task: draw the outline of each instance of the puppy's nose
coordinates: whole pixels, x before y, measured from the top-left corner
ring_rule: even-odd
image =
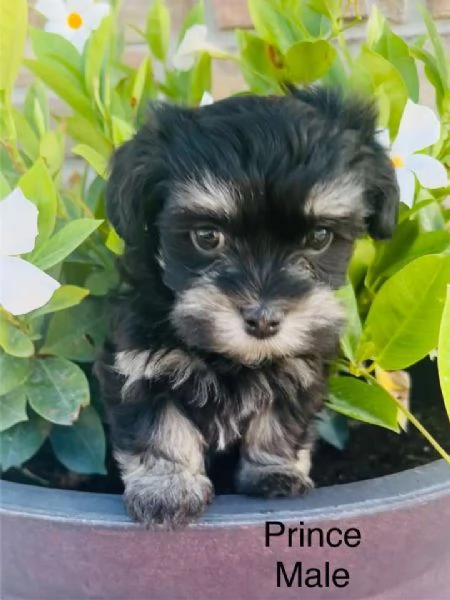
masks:
[[[282,312],[265,304],[247,307],[242,310],[242,314],[245,324],[246,332],[254,337],[261,339],[273,336],[279,332],[282,318]]]

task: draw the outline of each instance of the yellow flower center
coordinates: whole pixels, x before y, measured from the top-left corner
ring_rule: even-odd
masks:
[[[80,28],[83,24],[83,19],[81,15],[77,12],[73,12],[68,15],[67,19],[67,23],[70,28],[76,30]]]
[[[391,161],[392,165],[396,168],[399,168],[404,167],[405,163],[405,162],[402,156],[398,155],[394,155],[391,157]]]

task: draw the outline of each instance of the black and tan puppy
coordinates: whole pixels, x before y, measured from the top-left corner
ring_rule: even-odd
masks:
[[[315,416],[326,398],[326,366],[335,353],[344,315],[333,293],[343,282],[354,240],[366,232],[379,239],[390,236],[397,218],[398,192],[390,160],[374,138],[376,115],[372,106],[323,87],[298,91],[293,89],[286,97],[233,97],[202,108],[191,109],[159,104],[153,107],[148,124],[116,152],[107,191],[108,216],[126,243],[121,265],[123,283],[116,295],[111,334],[97,369],[107,407],[115,452],[125,487],[125,502],[130,516],[151,526],[178,527],[199,516],[214,495],[207,469],[213,456],[239,442],[241,458],[234,478],[238,492],[268,496],[299,495],[313,486],[309,475]]]

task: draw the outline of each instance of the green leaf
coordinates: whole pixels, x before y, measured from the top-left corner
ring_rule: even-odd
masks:
[[[147,88],[152,76],[152,66],[150,56],[146,56],[142,61],[135,75],[135,76],[131,93],[131,100],[137,108],[139,107],[144,94],[144,92]]]
[[[211,90],[211,57],[205,53],[201,53],[192,71],[191,78],[191,89],[190,98],[193,105],[199,104],[204,92]]]
[[[0,315],[0,346],[6,353],[16,357],[28,357],[34,355],[34,344],[28,336],[9,321],[4,316]]]
[[[299,37],[295,27],[291,18],[281,12],[279,3],[272,0],[260,2],[262,0],[248,0],[248,7],[252,21],[256,30],[265,40],[278,46],[283,52],[298,41]]]
[[[54,68],[38,61],[28,59],[23,62],[31,72],[36,76],[54,92],[58,96],[63,100],[78,113],[82,114],[85,118],[95,121],[95,114],[92,109],[91,103],[84,93],[77,88],[70,79],[64,77]]]
[[[316,41],[301,41],[289,47],[285,57],[285,65],[288,74],[289,80],[295,83],[309,83],[318,79],[324,75],[331,67],[334,61],[336,54],[335,48],[328,42],[324,40],[318,40]]]
[[[47,304],[29,314],[29,318],[32,319],[43,316],[43,315],[56,312],[77,305],[89,294],[89,290],[84,288],[72,285],[61,285],[55,292]]]
[[[347,419],[343,415],[331,411],[326,408],[319,413],[316,426],[319,436],[329,444],[340,450],[344,450],[348,440],[349,432]]]
[[[30,363],[28,358],[20,358],[12,356],[0,350],[0,395],[6,394],[22,385],[28,377],[30,370]]]
[[[383,34],[385,30],[386,20],[382,13],[376,5],[372,5],[369,18],[367,22],[366,35],[367,44],[369,48],[374,49],[376,45],[379,41]]]
[[[449,418],[450,420],[450,283],[447,287],[446,299],[439,330],[438,353],[438,366],[439,378],[445,406]]]
[[[35,80],[29,88],[24,102],[23,113],[27,121],[33,129],[36,135],[40,137],[42,132],[48,129],[50,117],[49,112],[49,108],[46,94],[47,90],[45,86],[42,82]]]
[[[124,248],[124,244],[123,240],[119,237],[114,228],[110,225],[110,230],[107,237],[105,244],[108,249],[115,254],[119,256],[123,253]]]
[[[29,33],[33,50],[35,57],[39,62],[48,66],[59,72],[63,77],[68,78],[81,92],[82,88],[82,80],[81,76],[82,70],[82,64],[81,57],[74,45],[59,34],[44,31],[44,30],[31,27]]]
[[[95,119],[90,120],[81,115],[72,115],[64,119],[68,135],[73,139],[83,145],[89,146],[107,160],[111,154],[113,148],[107,137],[105,136],[96,123]]]
[[[397,133],[400,122],[408,96],[408,92],[405,84],[400,74],[394,65],[377,53],[371,50],[367,47],[363,46],[359,55],[355,60],[349,82],[356,91],[376,97],[381,103],[388,101],[387,107],[389,112],[382,125],[389,125],[392,140]]]
[[[27,199],[34,203],[37,207],[39,212],[38,223],[39,235],[37,239],[35,248],[37,248],[48,239],[54,229],[57,209],[57,193],[54,184],[47,168],[42,158],[39,158],[29,170],[19,180],[18,185],[22,190]]]
[[[397,407],[393,399],[386,390],[377,385],[371,385],[351,377],[338,377],[332,377],[329,381],[329,401],[327,405],[329,408],[348,417],[389,429],[399,433],[399,427],[397,421]]]
[[[34,455],[39,449],[47,437],[51,425],[36,415],[32,415],[28,421],[19,423],[0,434],[1,466],[4,471],[14,466],[20,466]]]
[[[105,463],[106,445],[104,429],[98,414],[93,407],[87,407],[81,411],[78,420],[71,426],[53,426],[50,436],[51,444],[57,458],[66,468],[77,473],[90,474],[97,473],[106,475]]]
[[[146,29],[146,37],[151,50],[155,57],[161,61],[165,61],[169,46],[171,26],[170,14],[164,0],[154,0],[148,13]]]
[[[188,29],[189,29],[194,25],[203,24],[205,20],[204,8],[204,4],[203,0],[199,0],[190,10],[186,16],[183,22],[178,35],[178,44],[180,43]]]
[[[450,231],[444,230],[437,231],[428,231],[422,232],[412,244],[404,247],[404,252],[400,248],[398,254],[391,252],[389,263],[384,265],[384,268],[379,275],[378,283],[380,280],[382,282],[407,264],[420,257],[431,254],[448,254],[450,250]]]
[[[400,370],[416,363],[437,346],[440,322],[444,304],[447,284],[450,280],[450,258],[437,255],[428,255],[415,260],[393,275],[381,288],[374,300],[366,320],[363,336],[374,344],[374,358],[380,367],[387,370]]]
[[[85,373],[75,364],[62,358],[52,358],[37,359],[33,361],[31,372],[25,386],[26,393],[31,406],[38,414],[48,421],[62,425],[69,425],[77,419],[81,408],[88,405],[90,400],[89,388]]]
[[[20,69],[22,59],[24,52],[27,28],[28,14],[28,6],[26,0],[16,0],[12,1],[2,0],[0,6],[0,91],[6,91],[9,97]]]
[[[438,108],[441,106],[445,93],[444,87],[435,58],[427,51],[421,48],[411,46],[410,51],[411,55],[424,63],[425,69],[425,74],[430,83],[432,84],[435,89],[436,101]]]
[[[39,157],[39,140],[33,129],[20,110],[14,109],[13,114],[14,123],[19,143],[23,151],[30,160],[34,162]]]
[[[132,138],[135,132],[133,126],[129,123],[123,120],[116,117],[112,117],[112,127],[113,141],[116,148],[121,145],[125,142]]]
[[[96,230],[103,221],[86,218],[73,220],[67,224],[52,237],[42,244],[38,250],[31,255],[30,261],[41,269],[46,270],[59,263],[72,253],[78,246]]]
[[[376,246],[376,255],[367,272],[365,283],[369,289],[374,289],[376,282],[383,277],[387,278],[387,273],[392,272],[393,265],[406,256],[414,242],[419,235],[419,224],[417,220],[405,220],[397,226],[391,239],[387,241],[378,242]]]
[[[72,148],[72,152],[76,155],[80,156],[86,160],[86,161],[96,172],[99,175],[106,180],[108,167],[108,162],[107,158],[98,153],[98,152],[89,146],[80,144]]]
[[[405,82],[409,96],[414,102],[418,102],[419,98],[419,81],[417,69],[415,62],[410,52],[408,44],[400,37],[386,28],[384,34],[379,40],[373,49],[395,66]]]
[[[4,174],[0,172],[0,200],[4,199],[11,192],[11,188]]]
[[[356,363],[356,352],[360,339],[362,331],[362,326],[358,311],[358,307],[354,289],[350,282],[347,285],[339,290],[338,289],[337,295],[344,306],[346,310],[347,319],[345,329],[341,336],[340,340],[341,346],[345,356],[354,363]]]
[[[268,44],[258,36],[251,32],[238,30],[236,33],[239,48],[240,66],[243,75],[251,91],[256,93],[267,94],[273,92],[277,87],[277,81],[282,80],[284,71],[280,68],[277,68],[269,58],[269,51],[275,53],[275,48],[269,49]]]
[[[447,90],[450,85],[450,78],[447,53],[442,39],[437,30],[435,22],[428,11],[422,6],[418,6],[425,24],[433,47],[436,64],[443,85]]]
[[[117,286],[119,282],[116,270],[112,269],[102,269],[102,270],[91,273],[86,280],[85,284],[92,295],[99,296],[106,295],[109,291]]]
[[[44,346],[39,351],[43,354],[49,354],[83,362],[92,362],[103,343],[106,331],[105,305],[101,299],[93,298],[86,298],[80,305],[57,313],[51,318]]]
[[[0,433],[12,427],[18,423],[29,420],[26,412],[27,400],[25,392],[23,387],[10,391],[9,393],[0,396]]]
[[[87,42],[84,52],[84,69],[86,89],[93,93],[100,80],[102,71],[109,53],[109,47],[112,34],[112,17],[108,16],[102,20],[100,25],[90,36]]]
[[[64,155],[64,137],[61,131],[56,130],[54,131],[47,131],[43,136],[40,143],[39,150],[40,155],[51,172],[54,176],[57,175],[62,168],[65,156]]]

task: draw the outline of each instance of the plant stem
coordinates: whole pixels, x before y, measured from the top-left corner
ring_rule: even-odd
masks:
[[[403,403],[391,394],[389,394],[399,409],[427,440],[440,456],[450,465],[450,456],[438,442],[429,432],[403,404]],[[367,370],[363,370],[363,374],[376,385],[380,385],[376,378],[370,374]]]
[[[430,444],[443,459],[450,465],[450,456],[445,450],[437,441],[409,410],[396,398],[392,396],[398,408],[408,419],[419,431],[427,440]]]

